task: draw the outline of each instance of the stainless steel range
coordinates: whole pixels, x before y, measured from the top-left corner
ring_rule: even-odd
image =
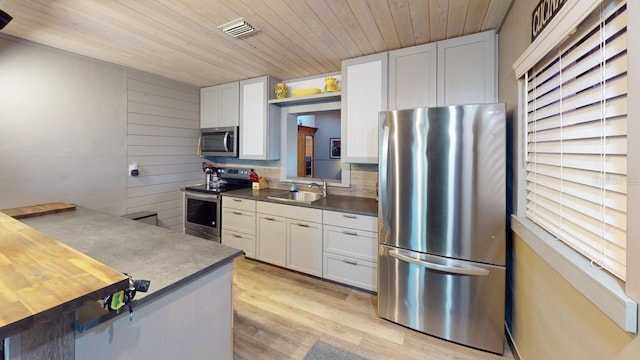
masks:
[[[250,169],[226,168],[213,169],[213,177],[207,175],[205,184],[191,187],[185,187],[185,212],[184,217],[185,233],[214,241],[220,243],[221,230],[221,208],[222,198],[220,194],[223,192],[232,190],[251,187],[251,182],[249,179]]]

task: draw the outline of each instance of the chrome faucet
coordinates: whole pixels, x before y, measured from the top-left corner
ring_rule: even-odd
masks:
[[[308,185],[309,188],[314,187],[314,186],[319,188],[320,189],[321,189],[323,197],[326,197],[327,195],[327,184],[326,180],[322,179],[322,185],[320,185],[317,183],[313,182]]]

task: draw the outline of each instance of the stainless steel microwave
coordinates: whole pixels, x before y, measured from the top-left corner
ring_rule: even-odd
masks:
[[[223,127],[219,128],[205,128],[201,129],[200,148],[200,156],[213,156],[236,157],[238,156],[238,127]]]

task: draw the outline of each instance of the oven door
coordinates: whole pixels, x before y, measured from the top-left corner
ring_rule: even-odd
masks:
[[[205,194],[190,192],[185,192],[185,212],[184,217],[185,229],[185,233],[218,242],[220,242],[221,226],[221,218],[220,195],[214,194]]]

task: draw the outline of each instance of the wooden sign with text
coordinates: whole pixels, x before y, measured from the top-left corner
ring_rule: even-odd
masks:
[[[532,13],[532,24],[531,41],[533,42],[559,11],[561,8],[568,0],[540,0],[534,9]]]

